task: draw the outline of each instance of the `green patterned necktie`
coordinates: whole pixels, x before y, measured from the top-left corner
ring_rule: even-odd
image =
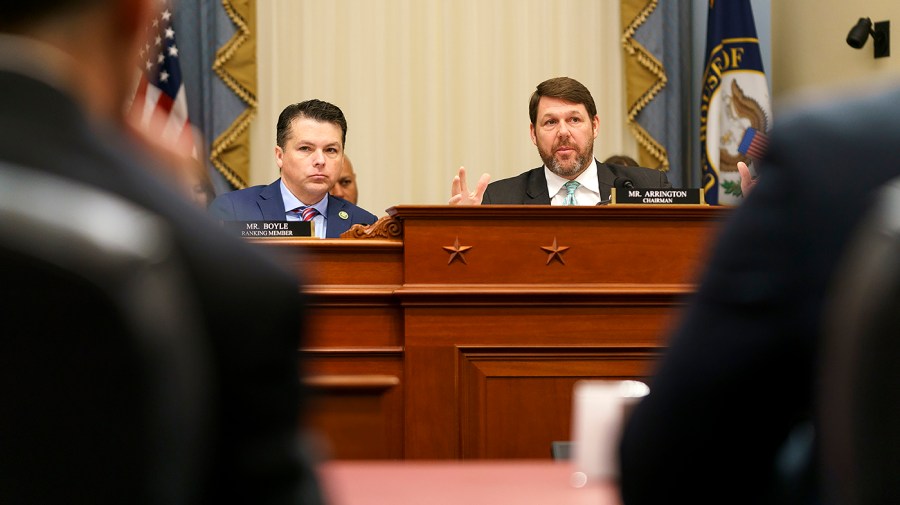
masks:
[[[564,186],[567,190],[567,194],[564,201],[564,205],[568,206],[577,205],[577,202],[575,198],[575,193],[576,189],[580,186],[580,183],[575,181],[569,181],[564,184]]]

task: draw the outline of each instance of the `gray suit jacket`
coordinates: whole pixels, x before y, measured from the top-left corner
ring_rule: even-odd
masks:
[[[483,198],[482,204],[517,204],[550,205],[552,197],[548,194],[546,177],[543,166],[525,172],[517,176],[496,181],[488,185]],[[599,185],[602,200],[609,200],[616,177],[631,179],[636,188],[672,188],[664,172],[646,168],[605,164],[598,161],[597,166]]]

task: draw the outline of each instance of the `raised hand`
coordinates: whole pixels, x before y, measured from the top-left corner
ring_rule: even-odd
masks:
[[[747,164],[743,162],[737,162],[737,168],[741,178],[741,189],[744,199],[748,196],[752,189],[757,184],[757,178],[753,177]]]
[[[470,192],[467,185],[466,172],[464,167],[460,167],[458,175],[454,177],[451,187],[451,197],[448,203],[451,205],[481,205],[484,193],[490,180],[490,175],[486,173],[482,174],[477,183],[475,190]]]

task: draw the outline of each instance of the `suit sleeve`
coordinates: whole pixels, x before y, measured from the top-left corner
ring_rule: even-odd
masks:
[[[489,184],[485,190],[482,200],[482,204],[492,204],[491,192],[491,188],[492,184]]]

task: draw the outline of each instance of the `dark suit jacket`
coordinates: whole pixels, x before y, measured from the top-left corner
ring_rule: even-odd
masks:
[[[489,184],[483,198],[482,204],[525,204],[550,205],[552,196],[548,194],[546,177],[543,166],[525,172],[517,176],[493,182]],[[597,169],[601,200],[608,200],[611,194],[611,190],[617,177],[631,178],[636,188],[670,188],[671,186],[664,172],[640,167],[630,167],[605,164],[597,161]]]
[[[773,477],[780,448],[794,428],[815,419],[816,369],[827,293],[839,260],[880,185],[900,174],[900,89],[884,95],[781,117],[772,134],[767,158],[760,165],[760,179],[753,192],[726,222],[698,290],[669,341],[670,345],[652,381],[650,395],[636,408],[626,428],[622,445],[621,485],[626,505],[665,503],[775,503],[765,493],[784,494]],[[806,501],[814,485],[806,485],[799,503]]]
[[[215,218],[225,221],[256,221],[260,220],[277,221],[285,221],[284,204],[280,189],[280,178],[274,182],[266,186],[261,185],[223,194],[216,198],[210,206],[210,211]],[[343,199],[329,194],[327,221],[326,238],[337,238],[355,224],[368,225],[374,223],[377,219],[373,214]],[[339,217],[342,211],[347,213],[348,218]]]
[[[260,250],[225,235],[216,222],[173,190],[156,175],[160,169],[147,164],[145,153],[112,127],[92,123],[68,95],[31,78],[0,69],[0,159],[84,183],[122,197],[162,218],[170,227],[197,301],[214,387],[207,454],[201,464],[206,476],[197,483],[204,503],[317,503],[315,481],[298,448],[299,415],[302,397],[297,365],[305,303],[298,293],[296,274],[282,268]],[[11,433],[3,438],[3,461],[16,456],[9,446],[27,451],[27,440],[37,439],[54,450],[28,455],[2,468],[19,468],[21,481],[14,483],[18,487],[31,485],[55,488],[60,501],[78,500],[72,489],[104,489],[111,503],[131,502],[135,474],[142,470],[140,460],[102,460],[103,456],[114,452],[115,445],[133,443],[117,427],[117,409],[114,401],[96,416],[109,422],[109,437],[103,424],[95,427],[96,437],[72,430],[64,421],[66,412],[54,405],[46,405],[51,418],[60,417],[53,429],[42,433]],[[13,478],[4,471],[0,481],[0,493],[9,489],[7,478]],[[59,331],[78,332],[59,320]],[[67,380],[78,381],[76,376],[60,381],[58,389],[64,392]],[[15,301],[4,301],[3,305],[15,311]],[[54,317],[53,306],[48,306],[48,317]]]

